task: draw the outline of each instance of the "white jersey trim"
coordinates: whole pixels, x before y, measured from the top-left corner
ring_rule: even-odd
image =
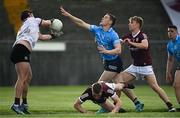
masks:
[[[115,98],[117,94],[116,95],[116,91],[111,97],[111,98]]]
[[[115,90],[115,83],[105,83],[107,86],[113,90]]]
[[[84,102],[84,100],[83,102],[79,96],[79,100],[82,104]]]

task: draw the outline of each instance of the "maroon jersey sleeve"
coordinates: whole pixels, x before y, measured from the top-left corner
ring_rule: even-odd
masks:
[[[144,33],[142,33],[143,39],[144,41],[144,39],[148,39],[147,35]]]
[[[110,88],[107,90],[107,96],[108,96],[112,98],[116,95],[116,92]]]
[[[82,94],[79,98],[79,99],[82,103],[86,101],[87,100],[91,100],[92,95],[91,94],[91,88],[87,88]]]

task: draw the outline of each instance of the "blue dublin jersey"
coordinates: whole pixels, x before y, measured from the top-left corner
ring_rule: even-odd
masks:
[[[103,46],[105,49],[110,50],[114,49],[116,44],[120,43],[120,39],[118,35],[113,29],[114,28],[110,28],[108,31],[104,31],[102,26],[91,25],[90,27],[90,31],[95,35],[95,42],[96,42],[98,46]],[[100,54],[102,59],[105,60],[113,60],[117,58],[119,56],[117,55],[101,54]]]
[[[167,47],[168,53],[176,58],[179,63],[180,61],[180,36],[177,36],[175,41],[171,40],[168,42]]]

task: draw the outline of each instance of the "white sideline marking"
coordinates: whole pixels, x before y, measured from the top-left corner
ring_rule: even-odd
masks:
[[[36,47],[32,50],[35,51],[65,51],[66,49],[66,44],[62,42],[39,42],[34,46]]]

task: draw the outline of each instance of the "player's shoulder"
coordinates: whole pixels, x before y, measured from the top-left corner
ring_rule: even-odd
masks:
[[[108,31],[108,32],[112,38],[110,38],[114,40],[119,39],[119,36],[117,32],[111,27]]]
[[[32,17],[31,17],[27,19],[27,21],[35,23],[35,22],[39,22],[37,23],[41,22],[42,19],[37,17],[38,18]]]
[[[167,49],[171,49],[174,45],[173,41],[171,40],[169,40],[167,44]]]
[[[103,26],[99,26],[97,25],[91,24],[90,27],[92,29],[97,29],[95,30],[99,29],[103,29],[101,27]]]
[[[42,20],[42,19],[38,17],[36,18],[34,19],[36,20]]]
[[[167,47],[170,47],[172,44],[172,40],[169,40],[167,44]]]
[[[117,34],[116,30],[114,28],[110,27],[108,31],[108,32],[112,33]]]
[[[148,38],[147,34],[142,31],[138,34],[145,39],[149,39]]]
[[[84,94],[84,98],[86,96],[87,98],[90,94],[91,95],[92,92],[91,87],[89,87],[86,89],[85,90],[82,94],[82,97]]]
[[[91,86],[87,87],[88,88],[84,91],[88,92],[91,92],[92,90],[92,86]]]
[[[107,91],[108,94],[114,94],[115,93],[114,90],[113,90],[110,88],[108,88]]]
[[[180,35],[177,35],[177,40],[180,41]]]

